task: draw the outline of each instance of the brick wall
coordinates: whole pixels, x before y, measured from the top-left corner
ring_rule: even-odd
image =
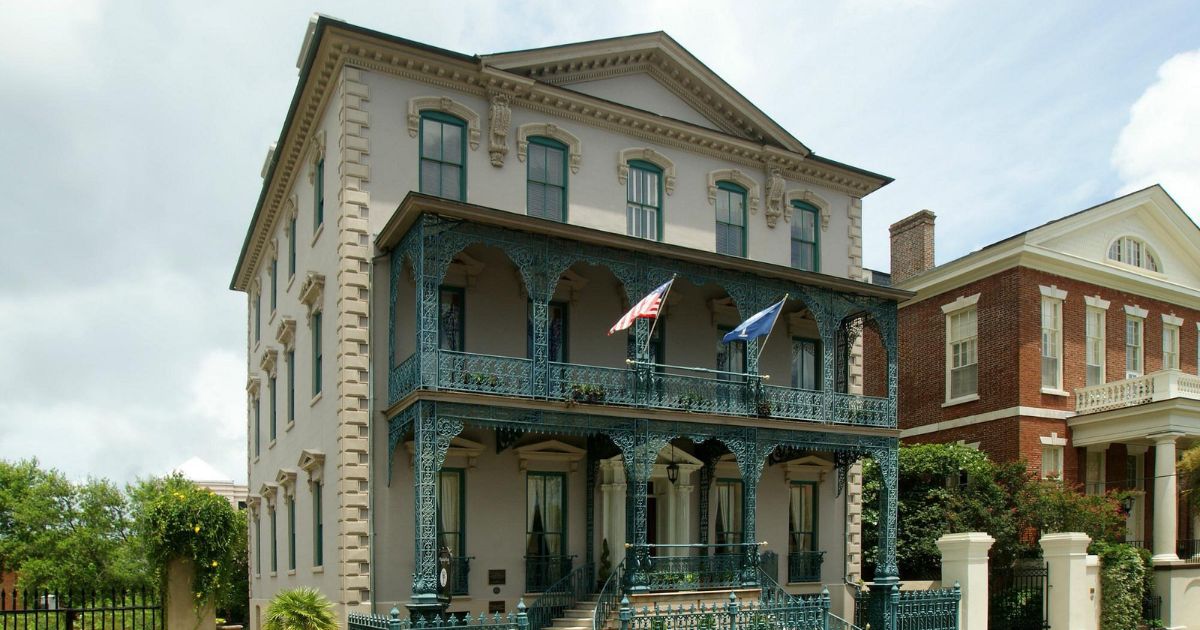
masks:
[[[867,396],[888,397],[887,356],[880,335],[872,324],[864,325],[863,340],[863,394]]]

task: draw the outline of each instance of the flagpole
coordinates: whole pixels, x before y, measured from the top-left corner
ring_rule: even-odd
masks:
[[[648,353],[648,349],[653,339],[653,335],[655,331],[658,321],[661,317],[666,305],[669,294],[673,287],[673,283],[677,277],[677,273],[674,273],[667,289],[664,293],[659,310],[658,314],[654,319],[644,350],[644,353]],[[637,360],[636,355],[633,359]]]
[[[761,344],[759,344],[758,353],[756,357],[756,365],[761,358],[761,355],[770,336],[782,313],[782,305],[780,311],[772,323],[772,326],[768,333]],[[780,301],[785,303],[789,296],[789,293],[785,293],[784,298]]]

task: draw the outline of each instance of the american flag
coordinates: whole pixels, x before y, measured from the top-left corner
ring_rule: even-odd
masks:
[[[647,295],[635,305],[617,321],[609,331],[608,336],[618,331],[627,329],[632,326],[635,320],[641,318],[654,318],[658,317],[663,301],[673,282],[673,278]]]

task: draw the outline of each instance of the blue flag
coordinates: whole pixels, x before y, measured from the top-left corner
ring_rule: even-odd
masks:
[[[771,332],[786,301],[786,296],[784,299],[750,317],[724,336],[722,342],[726,343],[734,341],[747,341],[767,335]]]

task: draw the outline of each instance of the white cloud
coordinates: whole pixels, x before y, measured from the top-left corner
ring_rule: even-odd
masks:
[[[1129,122],[1121,132],[1112,155],[1112,161],[1123,182],[1120,192],[1125,193],[1156,183],[1162,184],[1181,206],[1195,218],[1200,218],[1200,49],[1176,55],[1159,67],[1157,79],[1131,106]]]

